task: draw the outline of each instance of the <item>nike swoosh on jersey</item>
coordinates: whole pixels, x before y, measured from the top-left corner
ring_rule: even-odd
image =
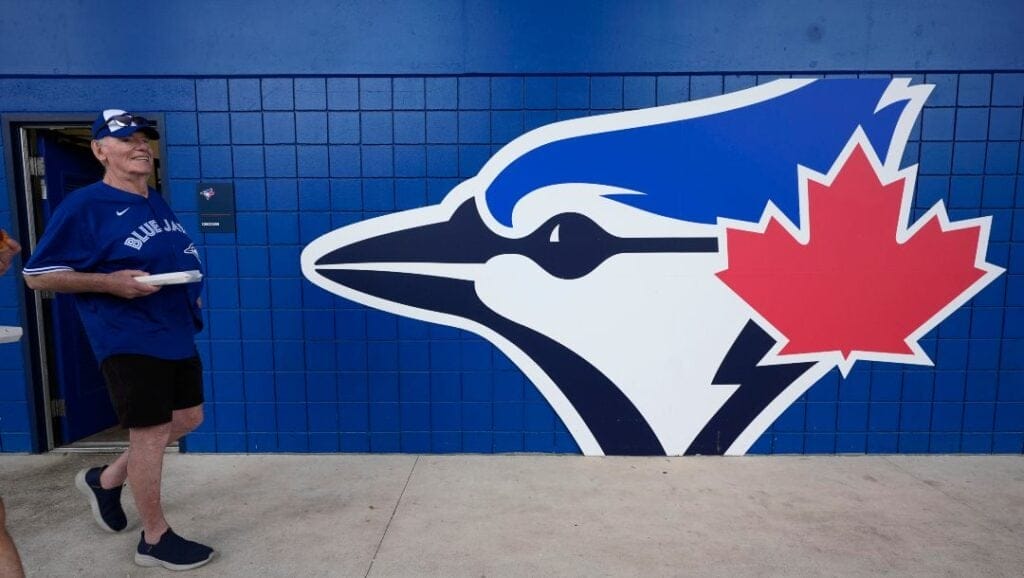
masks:
[[[116,211],[117,216],[121,216],[131,209],[130,208],[126,208],[120,211]]]

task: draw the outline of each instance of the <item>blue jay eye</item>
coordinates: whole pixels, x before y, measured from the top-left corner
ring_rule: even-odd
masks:
[[[533,260],[551,275],[565,279],[573,279],[581,277],[589,273],[612,255],[618,252],[615,246],[619,238],[610,234],[589,218],[579,213],[563,213],[552,218],[530,235],[524,238],[521,253]]]
[[[577,279],[588,274],[614,255],[628,253],[704,253],[717,251],[717,240],[713,238],[671,238],[653,237],[625,238],[616,236],[603,229],[598,223],[579,213],[562,213],[551,218],[534,232],[517,243],[517,252],[528,257],[553,276],[564,279]]]

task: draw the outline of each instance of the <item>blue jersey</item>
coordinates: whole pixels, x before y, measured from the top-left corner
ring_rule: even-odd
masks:
[[[201,269],[201,262],[195,245],[160,194],[150,188],[148,198],[109,186],[101,181],[75,191],[58,206],[24,270],[29,276],[61,271],[92,273],[108,273],[128,269],[137,269],[152,274]],[[154,294],[133,299],[126,299],[104,293],[79,293],[74,295],[77,308],[96,357],[100,361],[113,354],[141,354],[171,360],[188,358],[196,354],[194,336],[202,327],[201,315],[196,302],[202,287],[201,283],[164,286]]]

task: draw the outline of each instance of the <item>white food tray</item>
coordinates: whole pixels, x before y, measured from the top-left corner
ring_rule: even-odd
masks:
[[[136,281],[152,285],[167,285],[191,283],[200,281],[203,277],[199,270],[190,270],[188,271],[183,271],[144,276],[135,277]]]
[[[0,343],[8,343],[17,341],[23,336],[23,331],[21,327],[7,326],[0,326]]]

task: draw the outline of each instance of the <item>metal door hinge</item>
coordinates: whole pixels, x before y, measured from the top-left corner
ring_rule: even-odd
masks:
[[[66,405],[64,399],[54,399],[50,401],[51,409],[51,415],[54,417],[66,417]]]
[[[45,162],[43,157],[28,157],[28,168],[30,176],[36,176],[41,177],[45,176]]]

